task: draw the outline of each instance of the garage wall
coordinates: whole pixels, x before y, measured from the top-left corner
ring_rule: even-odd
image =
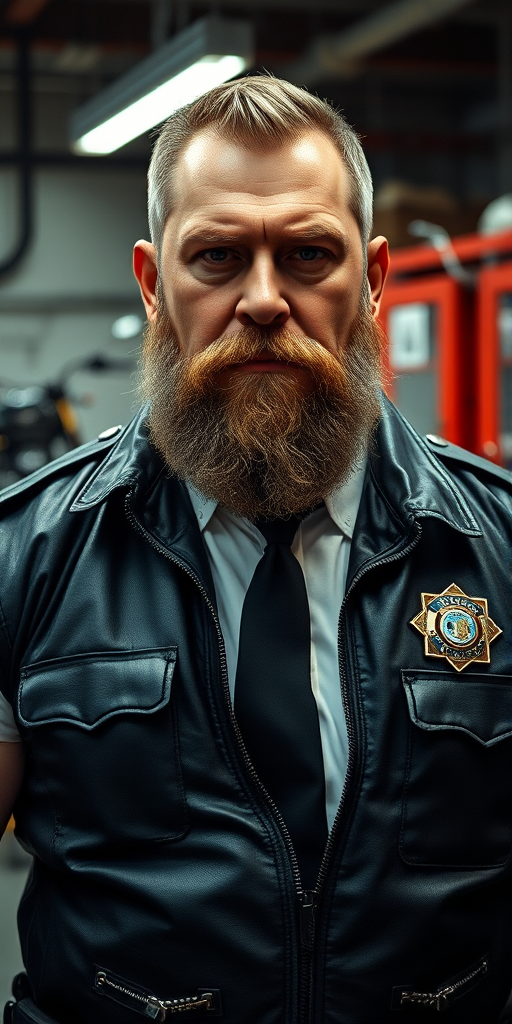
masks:
[[[131,248],[138,237],[148,237],[145,201],[145,173],[140,170],[100,168],[40,169],[34,175],[35,226],[34,241],[28,254],[15,272],[0,281],[0,381],[22,385],[53,380],[67,361],[99,352],[112,358],[126,358],[131,352],[136,360],[139,338],[121,341],[112,338],[111,327],[114,319],[129,312],[144,313],[131,268]],[[128,371],[98,375],[79,373],[71,379],[72,392],[81,397],[85,392],[94,405],[76,409],[83,441],[94,438],[104,427],[129,419],[133,404],[133,382]],[[17,182],[12,168],[0,169],[0,260],[6,257],[14,246],[17,228]]]

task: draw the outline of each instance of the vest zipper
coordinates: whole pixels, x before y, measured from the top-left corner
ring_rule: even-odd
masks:
[[[348,790],[355,770],[354,732],[352,711],[345,669],[345,660],[343,656],[344,644],[344,634],[343,630],[346,608],[349,597],[362,578],[369,572],[407,556],[418,544],[422,533],[421,525],[417,523],[417,532],[408,545],[394,554],[365,565],[353,579],[345,595],[340,611],[338,627],[338,647],[341,688],[343,707],[347,725],[348,743],[348,754],[347,769],[340,803],[327,842],[318,877],[317,887],[320,889],[325,879],[329,859],[334,843],[335,835],[339,828]]]
[[[311,990],[313,967],[313,949],[315,934],[315,912],[327,873],[330,859],[337,835],[340,831],[342,822],[346,808],[347,798],[356,770],[354,723],[349,688],[345,669],[344,644],[344,622],[347,603],[352,592],[363,577],[369,572],[407,556],[418,544],[422,533],[421,524],[416,523],[416,534],[409,543],[399,551],[370,563],[363,567],[354,577],[350,584],[341,606],[338,625],[338,654],[342,700],[347,729],[348,745],[347,769],[340,801],[332,827],[330,831],[321,864],[314,894],[315,898],[314,905],[311,910],[312,921],[310,934],[311,952],[309,964],[310,974],[308,989]],[[311,1007],[310,1002],[304,1003],[303,1014],[299,1016],[297,1024],[309,1024]]]
[[[131,506],[132,491],[128,491],[125,498],[125,513],[132,528],[144,538],[149,545],[182,570],[194,583],[199,590],[212,616],[217,638],[221,671],[222,689],[230,723],[235,735],[246,770],[277,822],[289,856],[293,876],[297,906],[293,907],[294,916],[299,920],[300,971],[299,978],[299,1007],[304,998],[304,979],[309,984],[314,931],[314,909],[316,902],[307,903],[313,893],[303,892],[298,863],[289,832],[278,808],[261,782],[249,757],[233,710],[230,693],[224,640],[218,616],[207,591],[200,579],[188,566],[152,537],[136,517]],[[311,918],[308,928],[304,931],[303,912]],[[303,946],[303,938],[305,934],[309,936],[307,946]],[[302,1014],[298,1015],[297,1024],[302,1021]]]
[[[312,967],[315,933],[315,922],[318,894],[316,890],[303,891],[299,895],[300,917],[301,969],[299,983],[298,1018],[299,1024],[308,1020],[312,980]]]

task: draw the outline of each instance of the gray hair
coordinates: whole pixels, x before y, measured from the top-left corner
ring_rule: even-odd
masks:
[[[331,139],[343,158],[350,180],[350,206],[359,226],[365,256],[373,220],[373,188],[371,174],[358,136],[343,116],[327,102],[286,81],[267,76],[250,76],[220,85],[193,102],[175,112],[164,124],[153,151],[148,173],[148,217],[152,240],[159,256],[166,221],[173,208],[172,177],[179,157],[190,140],[201,130],[211,127],[221,136],[252,149],[271,146],[277,147],[311,129],[320,130]]]

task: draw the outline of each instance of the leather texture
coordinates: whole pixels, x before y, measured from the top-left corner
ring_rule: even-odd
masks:
[[[147,439],[143,412],[115,439],[84,447],[9,490],[0,499],[0,684],[13,706],[25,746],[28,769],[16,809],[17,835],[36,858],[19,916],[24,961],[38,1007],[59,1024],[135,1024],[141,1013],[95,991],[96,965],[161,1000],[185,999],[213,987],[226,1024],[411,1024],[437,1018],[437,1009],[414,1003],[410,993],[435,993],[458,979],[442,1018],[449,1024],[496,1024],[512,985],[511,849],[512,845],[512,479],[483,460],[468,460],[420,439],[392,406],[384,402],[352,543],[347,590],[340,621],[340,675],[350,742],[347,782],[314,901],[316,924],[313,944],[310,909],[302,931],[293,854],[245,753],[232,712],[208,559],[184,485],[169,476]],[[489,613],[503,632],[491,646],[491,662],[457,672],[446,662],[425,657],[422,637],[409,621],[421,610],[421,592],[439,593],[454,582],[471,596],[488,598]]]
[[[4,1012],[4,1024],[57,1024],[54,1020],[40,1010],[30,998],[25,998],[19,1002],[8,1004]]]

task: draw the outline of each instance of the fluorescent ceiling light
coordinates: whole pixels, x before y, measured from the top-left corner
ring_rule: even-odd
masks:
[[[234,55],[208,55],[179,73],[169,80],[83,135],[74,145],[74,149],[84,154],[106,154],[114,151],[166,119],[176,110],[199,97],[212,88],[240,74],[247,67],[244,58]]]
[[[179,108],[196,99],[215,86],[236,76],[251,66],[253,59],[252,25],[247,22],[211,16],[196,22],[75,112],[71,124],[72,147],[76,153],[101,155],[110,153],[159,124]]]

